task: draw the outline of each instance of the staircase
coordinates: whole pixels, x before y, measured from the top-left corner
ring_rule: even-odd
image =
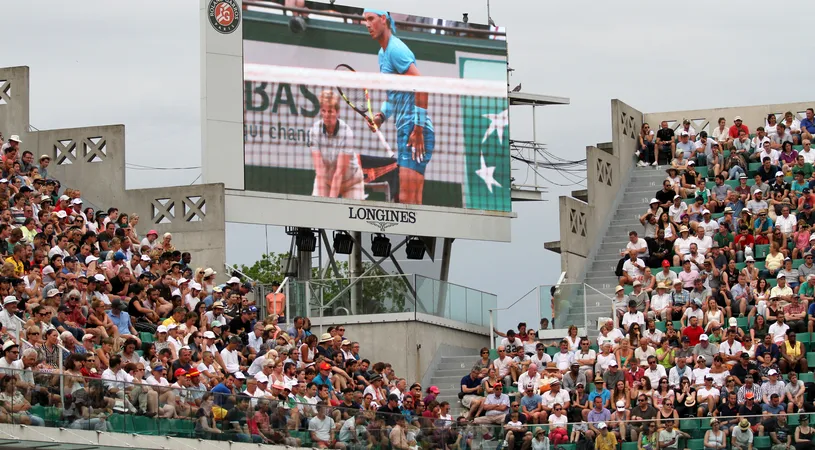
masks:
[[[597,318],[611,316],[611,298],[615,296],[614,289],[619,282],[613,271],[620,258],[619,253],[628,242],[628,232],[632,230],[642,233],[643,228],[638,219],[648,208],[648,202],[662,186],[662,182],[666,177],[665,166],[657,167],[635,167],[630,183],[625,187],[623,198],[606,231],[601,244],[593,260],[588,264],[584,283],[592,287],[586,288],[586,299],[589,336],[597,336]],[[584,315],[582,298],[575,300],[567,318],[567,323],[584,324]],[[600,294],[592,289],[603,292]]]
[[[429,383],[438,387],[441,393],[437,396],[437,402],[447,401],[451,406],[451,410],[450,414],[455,417],[465,410],[461,406],[458,397],[458,393],[460,390],[462,377],[468,374],[473,365],[479,358],[478,349],[474,349],[472,355],[462,356],[442,356],[440,361],[435,367],[431,368]],[[429,386],[424,386],[425,390]]]

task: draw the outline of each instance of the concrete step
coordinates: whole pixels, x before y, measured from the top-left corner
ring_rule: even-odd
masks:
[[[476,357],[466,362],[446,363],[440,363],[435,369],[434,375],[436,375],[443,371],[455,370],[460,372],[462,370],[469,370],[473,365],[479,358]]]
[[[471,356],[468,355],[464,356],[443,356],[440,361],[440,364],[453,363],[468,363],[466,362],[473,363],[480,356],[476,354]]]
[[[446,369],[442,370],[437,368],[434,372],[433,375],[434,378],[446,378],[450,377],[457,378],[459,382],[462,377],[468,374],[472,366],[472,362],[464,367],[459,367],[450,369]]]

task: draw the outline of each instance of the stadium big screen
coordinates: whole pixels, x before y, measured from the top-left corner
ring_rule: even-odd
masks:
[[[503,31],[489,27],[378,10],[305,2],[306,11],[284,11],[282,5],[263,7],[247,6],[244,11],[243,39],[244,55],[244,124],[245,190],[294,195],[330,197],[365,206],[370,201],[426,205],[507,212],[511,210],[506,50]]]

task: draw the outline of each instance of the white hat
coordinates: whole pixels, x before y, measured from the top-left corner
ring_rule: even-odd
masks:
[[[704,209],[702,212],[703,216],[705,214],[709,214],[711,213],[708,209]]]
[[[689,136],[689,133],[688,132],[683,130],[683,131],[680,132],[680,136]]]
[[[167,330],[170,331],[170,330],[178,328],[178,325],[174,323],[167,326]]]
[[[81,341],[90,340],[94,339],[94,336],[92,334],[88,333],[86,334],[84,334]]]
[[[674,278],[673,285],[681,284],[683,283],[680,279],[676,278],[675,280]]]
[[[83,202],[80,198],[76,198],[72,200],[71,203],[72,204],[76,205],[77,204],[83,204]]]
[[[784,176],[784,172],[782,171],[777,171],[775,175],[777,177],[781,176],[782,177]]]
[[[768,372],[768,376],[777,375],[778,375],[778,372],[774,369],[770,369]]]
[[[748,256],[745,258],[745,262],[755,262],[755,260],[752,256]]]
[[[9,183],[9,180],[6,178],[0,178],[0,183]]]
[[[19,136],[17,135],[11,135],[8,140],[10,141],[14,141],[20,143],[22,143]]]
[[[777,276],[777,279],[785,278],[785,274],[783,272],[779,272]]]
[[[61,201],[69,201],[70,199],[70,197],[66,195],[63,195],[59,197],[60,202]]]
[[[689,161],[687,165],[690,166],[695,165],[695,161],[691,160],[692,161]]]
[[[624,288],[624,287],[619,285],[615,287],[615,293],[620,291],[625,289]]]
[[[227,280],[226,284],[230,284],[239,283],[241,282],[239,278],[233,276],[228,280]]]
[[[202,286],[198,283],[194,281],[191,281],[189,285],[190,289],[201,290],[202,290]]]
[[[95,274],[93,278],[97,281],[100,282],[104,282],[106,279],[104,275],[102,274]]]
[[[216,337],[213,331],[205,331],[203,334],[204,338],[215,339]]]
[[[2,348],[4,352],[5,351],[7,350],[11,347],[19,345],[17,344],[11,340],[8,340],[8,341],[4,343]]]
[[[168,327],[164,325],[159,325],[157,328],[157,333],[168,332]]]
[[[262,383],[268,383],[268,378],[262,371],[257,373],[256,373],[254,377],[257,382]]]
[[[18,299],[14,296],[13,296],[9,295],[11,296],[6,296],[3,301],[3,305],[7,305],[13,303],[18,303]]]
[[[707,341],[709,339],[707,334],[703,334],[705,333],[701,334],[699,338],[701,342],[702,341]]]
[[[759,194],[763,192],[759,189],[755,189],[753,192],[754,196],[755,194]]]
[[[599,429],[603,429],[608,427],[607,426],[605,422],[600,422],[597,424],[597,428]]]
[[[240,379],[246,379],[245,375],[241,372],[239,371],[234,373],[235,378]]]
[[[205,278],[216,274],[218,273],[211,268],[206,268],[203,273],[203,275]]]
[[[616,405],[617,411],[621,411],[619,412],[625,411],[625,402],[622,400],[620,400],[616,402]]]
[[[676,199],[680,199],[683,198],[679,195],[675,195],[673,198],[674,200]]]
[[[63,210],[59,210],[61,211],[56,212],[56,216],[59,218],[65,218],[67,217],[67,213]]]
[[[658,203],[659,203],[659,200],[655,198],[652,198],[649,203],[649,204]]]
[[[90,264],[91,262],[98,261],[99,259],[99,258],[93,255],[89,255],[85,260],[86,265],[87,264]]]
[[[60,294],[59,290],[55,288],[54,288],[47,290],[46,297],[49,298],[54,297]]]
[[[177,285],[179,285],[180,287],[180,285],[188,282],[191,281],[183,277],[179,279],[178,278]]]
[[[617,360],[612,360],[608,363],[608,367],[617,367],[618,365],[616,361]]]
[[[632,286],[636,287],[637,286],[641,286],[641,282],[639,280],[635,280],[632,285]]]
[[[738,322],[736,318],[735,317],[731,317],[728,322],[729,326],[732,327],[736,327],[738,326]]]
[[[51,160],[51,156],[46,154],[42,154],[39,159],[39,161],[43,161],[41,160],[46,159]]]
[[[151,261],[151,259],[149,255],[145,254],[143,254],[140,259],[143,261]]]
[[[734,121],[740,121],[742,120],[741,116],[735,116]]]

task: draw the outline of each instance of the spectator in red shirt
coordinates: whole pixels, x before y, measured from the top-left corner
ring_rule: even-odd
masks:
[[[704,329],[698,324],[698,318],[695,316],[691,316],[690,321],[690,325],[681,330],[682,336],[687,336],[689,339],[689,343],[691,347],[696,346],[700,340],[700,336],[704,333]]]
[[[742,123],[742,120],[740,116],[736,116],[734,120],[734,125],[729,128],[729,133],[730,138],[734,140],[739,137],[739,133],[743,130],[749,137],[750,132],[748,127]],[[731,147],[732,149],[732,142]]]

